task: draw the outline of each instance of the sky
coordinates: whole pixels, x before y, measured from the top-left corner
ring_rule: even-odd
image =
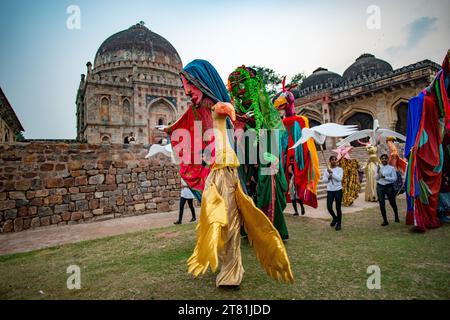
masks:
[[[309,75],[320,66],[341,74],[363,53],[370,53],[390,63],[394,69],[426,59],[441,63],[450,45],[450,23],[448,16],[450,0],[400,0],[396,1],[376,0],[320,0],[316,1],[286,0],[218,0],[212,1],[198,0],[130,0],[126,1],[114,0],[1,0],[0,5],[0,85],[25,129],[24,136],[29,139],[72,139],[76,137],[75,101],[81,73],[86,73],[86,63],[94,60],[98,48],[106,38],[141,21],[151,30],[166,38],[177,50],[184,65],[197,58],[206,59],[214,65],[224,81],[238,65],[256,65],[272,68],[276,72],[289,78],[300,72]],[[69,23],[75,21],[71,5],[79,8],[79,26]]]

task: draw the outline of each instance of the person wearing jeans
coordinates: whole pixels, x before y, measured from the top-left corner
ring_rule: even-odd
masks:
[[[385,200],[386,195],[392,208],[394,212],[395,218],[395,222],[400,222],[398,214],[398,209],[396,203],[396,193],[394,189],[394,184],[397,180],[397,176],[395,168],[388,164],[388,154],[383,154],[380,158],[382,165],[377,167],[377,173],[375,176],[377,183],[377,192],[380,209],[382,215],[383,221],[382,226],[386,226],[389,224],[386,215]]]
[[[323,176],[323,181],[327,183],[327,209],[333,219],[330,225],[331,227],[335,227],[336,232],[337,231],[341,230],[342,218],[341,204],[342,200],[342,189],[343,169],[338,166],[337,156],[330,156],[329,161],[331,166],[325,170]],[[333,202],[337,203],[336,204],[336,214],[333,210]]]

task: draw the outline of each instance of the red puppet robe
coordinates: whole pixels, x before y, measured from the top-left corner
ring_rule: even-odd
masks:
[[[415,143],[411,149],[408,167],[410,174],[408,190],[410,196],[414,196],[412,205],[408,204],[408,210],[406,219],[406,223],[415,226],[416,230],[423,231],[429,228],[435,228],[441,225],[437,212],[443,171],[447,172],[450,169],[444,167],[444,148],[447,147],[443,145],[445,130],[449,130],[450,109],[447,91],[444,82],[444,78],[450,71],[448,58],[446,57],[441,71],[436,77],[429,88],[423,92],[422,113],[421,111],[419,129],[415,139]]]
[[[283,166],[285,170],[286,178],[288,185],[290,181],[289,170],[288,171],[292,158],[294,161],[294,182],[297,192],[298,199],[302,201],[304,205],[307,205],[317,209],[317,195],[316,197],[317,184],[320,177],[317,153],[313,142],[308,141],[295,149],[290,149],[301,137],[301,129],[310,126],[307,118],[295,115],[293,116],[286,117],[282,120],[289,136],[287,150],[285,150],[284,161]],[[288,203],[290,200],[290,196],[288,191],[287,195]]]
[[[204,189],[206,179],[210,172],[210,165],[214,163],[215,158],[214,137],[205,141],[203,137],[206,130],[213,128],[211,111],[208,106],[202,106],[196,107],[192,106],[185,111],[181,118],[168,128],[167,131],[170,135],[171,142],[174,153],[179,162],[180,170],[180,175],[186,182],[197,199],[201,202],[201,195]],[[202,156],[202,152],[206,149],[209,151],[204,153],[209,156],[206,157]]]

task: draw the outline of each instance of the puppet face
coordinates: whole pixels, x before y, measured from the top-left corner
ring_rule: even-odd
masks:
[[[188,81],[183,75],[181,75],[181,79],[182,81],[185,94],[191,98],[191,102],[196,106],[200,105],[201,100],[202,102],[203,96],[203,92],[195,86]]]
[[[253,102],[252,96],[254,93],[253,83],[256,82],[255,73],[251,70],[243,66],[238,68],[232,73],[230,75],[228,79],[228,88],[233,98],[245,107],[249,107]]]

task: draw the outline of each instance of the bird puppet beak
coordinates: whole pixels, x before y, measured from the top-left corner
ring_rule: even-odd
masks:
[[[225,116],[229,116],[232,121],[235,122],[236,120],[235,108],[234,107],[231,103],[221,102],[217,102],[213,107],[214,112]]]
[[[274,105],[274,107],[278,110],[282,110],[286,107],[287,103],[287,101],[286,97],[282,94],[275,100]]]

